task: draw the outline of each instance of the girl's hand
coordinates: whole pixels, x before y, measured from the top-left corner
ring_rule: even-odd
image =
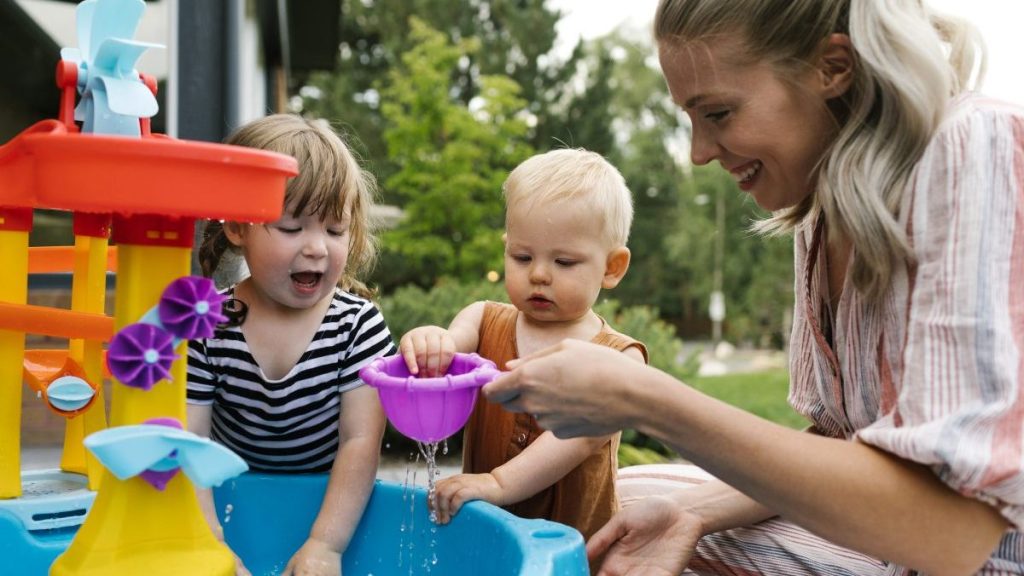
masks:
[[[630,427],[630,419],[636,414],[644,414],[645,408],[625,399],[629,388],[647,368],[622,353],[607,347],[576,340],[568,339],[554,346],[507,364],[510,372],[504,373],[482,389],[489,401],[501,403],[506,410],[533,414],[541,427],[551,431],[560,439],[582,436],[602,436]]]
[[[341,576],[341,553],[330,547],[327,543],[310,537],[290,560],[280,576]]]
[[[435,377],[445,374],[456,351],[456,343],[448,330],[437,326],[423,326],[409,331],[401,338],[399,348],[400,352],[404,358],[408,369],[411,374],[425,377]]]
[[[245,567],[241,559],[238,555],[233,553],[235,560],[235,576],[252,576],[250,571]]]
[[[587,558],[591,560],[604,557],[596,576],[675,576],[681,573],[692,557],[702,533],[699,519],[683,510],[676,501],[664,496],[650,496],[619,512],[587,542]]]
[[[489,473],[482,474],[461,474],[446,478],[437,482],[432,500],[428,504],[435,517],[435,522],[442,525],[447,524],[466,502],[474,500],[482,500],[499,506],[506,503],[501,500],[502,488],[493,475]]]

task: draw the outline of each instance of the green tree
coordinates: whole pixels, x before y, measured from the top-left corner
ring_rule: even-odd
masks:
[[[390,271],[393,286],[407,281],[423,285],[445,275],[464,280],[477,280],[501,265],[502,252],[503,204],[499,189],[509,170],[532,152],[527,142],[527,126],[521,115],[526,105],[515,82],[504,76],[479,76],[480,92],[468,105],[453,95],[453,69],[481,47],[476,39],[465,39],[455,43],[423,22],[413,18],[411,32],[413,47],[403,55],[401,65],[390,69],[387,87],[382,94],[382,115],[386,122],[385,136],[389,159],[398,169],[386,181],[387,188],[400,200],[406,215],[396,228],[385,233],[384,250],[399,256],[405,264]]]

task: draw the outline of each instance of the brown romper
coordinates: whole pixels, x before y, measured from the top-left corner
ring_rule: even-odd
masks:
[[[610,441],[553,485],[525,500],[505,507],[509,512],[524,518],[543,518],[572,526],[588,538],[608,521],[618,509],[618,500],[615,488],[618,446],[621,433],[617,433]],[[530,414],[508,412],[499,405],[490,403],[481,394],[464,431],[463,468],[464,473],[487,473],[516,457],[544,431]],[[507,304],[487,302],[480,328],[479,354],[495,362],[499,369],[504,369],[505,363],[518,357],[516,334],[517,308]],[[621,351],[636,346],[648,360],[644,344],[612,330],[602,318],[602,329],[591,341]]]

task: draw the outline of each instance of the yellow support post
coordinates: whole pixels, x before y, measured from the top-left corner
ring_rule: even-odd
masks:
[[[0,329],[0,499],[18,498],[21,494],[20,455],[22,385],[22,376],[25,346],[25,333]],[[28,251],[28,232],[31,228],[32,212],[28,210],[0,208],[0,258],[4,271],[4,279],[0,284],[0,301],[23,305],[27,303]]]
[[[75,214],[75,242],[71,310],[102,314],[105,310],[106,281],[109,224],[110,216],[85,215]],[[89,488],[97,491],[102,475],[102,464],[84,449],[83,441],[85,437],[106,427],[105,403],[101,384],[92,407],[86,412],[67,421],[61,467],[65,471],[87,474]],[[82,366],[88,381],[103,383],[103,343],[96,340],[72,339],[69,344],[69,356]]]
[[[179,472],[161,493],[137,476],[121,481],[106,471],[94,505],[71,545],[51,567],[50,576],[133,576],[139,574],[154,576],[233,576],[234,557],[230,550],[214,536],[203,516],[192,483]],[[115,296],[115,324],[118,329],[137,321],[157,303],[169,282],[190,273],[192,226],[155,218],[125,225],[131,229],[128,240],[121,238],[121,222],[115,223],[115,239],[118,243],[118,269]],[[173,417],[185,424],[186,368],[186,343],[182,342],[176,350],[177,358],[171,368],[172,379],[158,382],[149,390],[133,388],[115,381],[112,389],[110,422],[112,426],[133,425],[155,418]]]

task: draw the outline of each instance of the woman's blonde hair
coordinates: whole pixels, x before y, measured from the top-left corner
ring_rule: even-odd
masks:
[[[963,91],[984,75],[984,47],[976,30],[966,22],[933,12],[920,0],[661,0],[655,16],[654,32],[657,42],[682,43],[739,33],[751,57],[773,63],[784,80],[814,64],[825,41],[834,33],[848,34],[855,54],[854,82],[840,102],[829,103],[839,127],[832,145],[823,152],[814,193],[798,206],[779,211],[755,227],[766,233],[786,232],[824,212],[830,235],[847,238],[855,248],[851,274],[855,288],[873,300],[887,289],[894,268],[912,261],[913,255],[905,232],[898,223],[899,211],[913,169],[942,119],[949,99]]]
[[[370,214],[377,190],[374,177],[360,167],[355,157],[341,137],[323,120],[308,120],[296,115],[276,114],[247,123],[229,136],[224,143],[276,152],[294,157],[298,163],[298,175],[288,181],[283,206],[297,216],[308,212],[324,220],[333,219],[341,221],[347,208],[350,219],[350,239],[348,261],[340,283],[344,289],[365,297],[374,295],[358,278],[371,270],[376,260],[376,240]],[[231,248],[221,222],[209,221],[199,251],[199,260],[204,276],[212,276],[225,252]]]
[[[615,247],[626,246],[633,218],[633,205],[632,196],[621,173],[601,155],[584,149],[559,149],[535,155],[520,163],[510,174],[502,186],[507,208],[520,204],[535,207],[572,199],[582,201],[602,218],[601,224],[605,239]]]

